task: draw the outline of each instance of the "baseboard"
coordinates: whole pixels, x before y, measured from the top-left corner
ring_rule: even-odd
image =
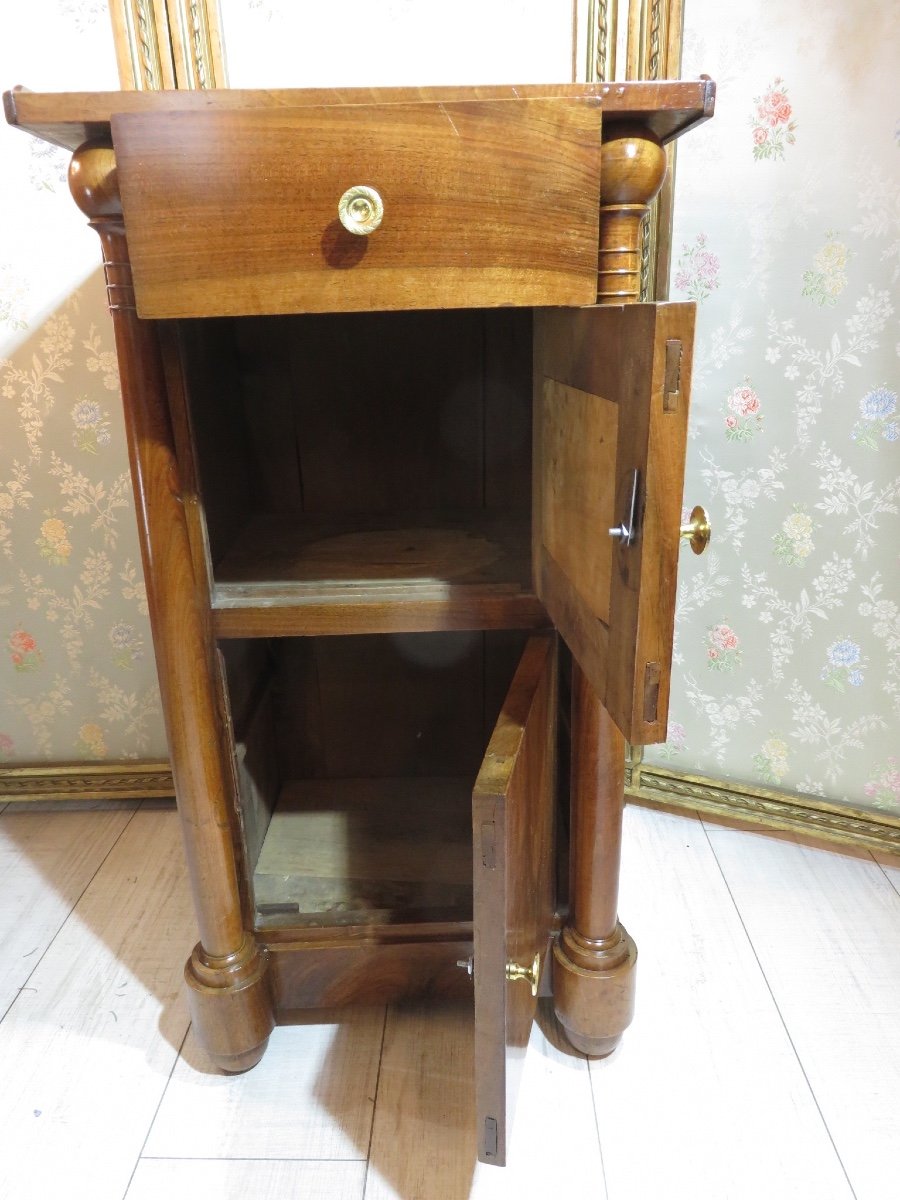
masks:
[[[793,832],[841,844],[900,855],[900,817],[836,805],[821,799],[676,772],[631,761],[626,771],[626,796],[643,803],[695,811],[715,817],[743,821],[776,830]],[[49,767],[27,766],[0,768],[0,803],[19,801],[79,801],[174,797],[173,779],[166,761],[107,764],[74,764]]]
[[[0,803],[27,801],[79,801],[171,797],[175,794],[171,771],[165,761],[137,761],[97,764],[80,763],[52,766],[21,766],[0,768]]]
[[[626,771],[626,796],[641,803],[685,809],[728,820],[738,820],[774,830],[791,832],[839,844],[900,855],[900,817],[838,805],[814,796],[804,796],[671,771],[632,760]]]

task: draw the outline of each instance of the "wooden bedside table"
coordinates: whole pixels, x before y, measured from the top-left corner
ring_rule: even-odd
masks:
[[[641,220],[666,171],[662,144],[712,114],[714,85],[703,82],[424,89],[6,94],[7,120],[72,151],[71,192],[101,237],[119,363],[156,656],[200,939],[186,967],[194,1026],[214,1062],[232,1072],[255,1065],[275,1023],[302,1008],[474,991],[480,1158],[503,1164],[516,1075],[540,992],[549,993],[571,1044],[589,1055],[609,1054],[632,1016],[636,949],[616,916],[625,745],[665,740],[694,313],[693,304],[638,304]],[[699,516],[689,531],[698,550],[709,536]]]

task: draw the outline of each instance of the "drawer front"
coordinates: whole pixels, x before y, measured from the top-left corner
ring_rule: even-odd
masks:
[[[590,304],[596,299],[601,109],[593,98],[328,106],[279,110],[115,115],[112,129],[139,315],[153,318],[380,309]],[[380,225],[367,235],[347,231],[338,216],[341,196],[358,186],[375,190],[384,208]]]

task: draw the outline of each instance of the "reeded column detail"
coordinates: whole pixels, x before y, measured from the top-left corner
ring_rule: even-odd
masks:
[[[640,300],[641,268],[642,222],[665,179],[667,164],[666,154],[658,138],[648,128],[632,123],[604,125],[601,155],[600,236],[598,266],[598,304],[636,303]]]

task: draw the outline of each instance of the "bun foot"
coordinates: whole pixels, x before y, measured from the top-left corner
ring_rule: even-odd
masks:
[[[565,1035],[572,1047],[590,1058],[598,1059],[605,1058],[613,1052],[621,1041],[621,1034],[604,1038],[592,1038],[580,1035],[571,1030],[565,1029]]]
[[[569,928],[565,929],[553,952],[553,987],[557,1019],[573,1047],[591,1057],[602,1058],[613,1052],[632,1018],[634,1010],[637,952],[635,943],[619,924],[613,936],[603,942],[591,943]]]
[[[252,935],[247,934],[239,950],[228,956],[216,957],[208,955],[198,944],[185,967],[191,1017],[198,1040],[216,1066],[228,1073],[242,1073],[260,1062],[275,1023],[273,1002],[267,972],[267,959],[260,951]]]
[[[262,1058],[268,1045],[268,1036],[260,1045],[240,1054],[230,1056],[220,1054],[214,1055],[207,1051],[215,1066],[227,1074],[242,1074],[257,1065]]]

